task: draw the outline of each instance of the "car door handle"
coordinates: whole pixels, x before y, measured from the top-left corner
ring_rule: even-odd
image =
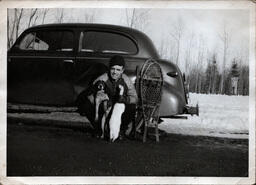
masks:
[[[74,61],[72,60],[63,60],[64,62],[69,63],[74,63]]]

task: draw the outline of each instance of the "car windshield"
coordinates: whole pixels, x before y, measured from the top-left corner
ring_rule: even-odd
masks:
[[[82,32],[81,35],[80,39],[81,39],[80,51],[85,52],[91,52],[108,53],[129,54],[133,54],[137,53],[137,48],[135,43],[129,38],[125,36],[118,33],[107,32],[93,31],[88,31],[86,32]]]

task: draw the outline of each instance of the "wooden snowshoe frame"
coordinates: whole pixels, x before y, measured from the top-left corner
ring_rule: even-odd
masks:
[[[163,76],[161,68],[159,64],[153,59],[148,59],[143,65],[139,73],[137,70],[136,85],[136,89],[138,93],[139,100],[137,112],[136,127],[135,133],[137,134],[142,128],[144,125],[143,142],[146,142],[147,134],[148,127],[152,125],[153,126],[155,127],[155,133],[156,141],[159,142],[158,122],[159,116],[159,109],[161,101],[163,81]]]

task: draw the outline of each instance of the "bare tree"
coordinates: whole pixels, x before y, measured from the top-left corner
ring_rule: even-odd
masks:
[[[7,44],[8,50],[11,46],[11,42],[10,33],[10,13],[8,9],[7,15],[8,13],[7,18]]]
[[[87,23],[93,23],[95,18],[95,12],[92,12],[91,14],[84,12],[84,21]]]
[[[19,33],[20,22],[22,18],[23,13],[23,9],[20,9],[20,11],[16,11],[19,13],[15,15],[17,16],[16,19],[16,34],[15,41],[18,37]]]
[[[161,41],[160,45],[158,49],[159,54],[161,57],[162,58],[167,58],[168,49],[168,45],[167,40],[166,38],[162,38]]]
[[[219,34],[219,36],[223,44],[223,60],[222,65],[223,73],[222,71],[220,86],[219,93],[223,94],[224,92],[225,81],[226,73],[226,68],[227,56],[230,39],[230,36],[227,30],[227,26],[225,22],[224,25],[224,26],[222,34]]]
[[[7,45],[9,49],[17,38],[19,34],[20,30],[20,24],[21,20],[23,17],[23,9],[17,9],[15,8],[13,12],[13,15],[11,15],[12,10],[8,10],[7,25]]]
[[[185,53],[185,74],[189,74],[188,73],[190,70],[190,65],[191,67],[190,62],[192,61],[191,52],[192,47],[194,44],[194,36],[195,36],[193,32],[192,32],[189,37],[189,39]]]
[[[32,26],[33,26],[37,25],[37,21],[39,17],[40,16],[36,15],[33,21]]]
[[[128,27],[134,28],[138,29],[142,31],[144,30],[148,23],[148,16],[149,10],[145,10],[139,9],[139,10],[134,8],[133,9],[129,10],[131,9],[126,9],[125,14],[126,12],[126,23]]]
[[[183,33],[184,24],[181,18],[180,17],[176,23],[172,25],[172,32],[171,30],[170,35],[174,40],[176,44],[176,57],[175,61],[176,65],[179,65],[180,52],[181,48],[181,41]]]
[[[210,84],[211,86],[211,91],[212,89],[211,93],[216,93],[216,87],[217,73],[218,72],[217,69],[217,65],[216,54],[214,54],[213,57],[213,62],[212,60],[213,64],[212,71],[211,70],[212,74],[212,83]]]
[[[216,89],[215,89],[217,77],[217,72],[218,74],[217,68],[216,53],[215,53],[211,56],[212,57],[208,59],[208,65],[206,70],[205,73],[206,76],[205,81],[204,88],[205,86],[205,92],[208,94],[212,93],[216,93]]]
[[[131,13],[130,14],[128,9],[126,9],[126,20],[127,26],[128,26],[132,28],[133,28],[135,20],[135,12],[136,12],[135,8],[133,8]]]
[[[19,10],[15,9],[14,10],[13,20],[9,20],[11,19],[11,14],[10,16],[11,11],[9,10],[8,9],[7,24],[7,28],[8,44],[8,48],[10,48],[13,43],[14,38],[13,37],[15,29],[17,15],[17,11]]]
[[[56,23],[62,23],[64,19],[64,9],[57,9],[56,16],[55,14]]]
[[[9,50],[10,46],[10,41],[9,34],[9,30],[10,24],[9,17],[7,14],[7,47]]]
[[[198,72],[196,76],[196,83],[195,90],[197,93],[201,93],[202,81],[202,75],[201,73],[202,65],[204,57],[204,51],[205,47],[204,40],[202,36],[203,35],[200,35],[198,47],[198,49],[197,64]]]
[[[27,27],[30,27],[31,25],[32,20],[36,14],[38,9],[37,8],[35,9],[31,9],[30,12],[28,23]],[[37,18],[36,17],[36,19],[37,19]],[[34,21],[34,23],[35,23],[35,22]]]
[[[43,11],[42,24],[44,24],[45,18],[50,9],[48,8],[44,9]]]

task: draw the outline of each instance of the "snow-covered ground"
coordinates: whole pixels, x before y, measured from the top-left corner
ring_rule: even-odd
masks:
[[[241,138],[248,139],[249,117],[249,96],[238,96],[216,95],[194,94],[190,94],[190,100],[189,104],[195,106],[198,102],[199,106],[199,116],[193,116],[187,115],[189,119],[164,119],[164,122],[159,125],[159,128],[164,130],[170,133],[182,134],[187,135],[201,135],[218,137]],[[17,119],[34,121],[35,123],[40,122],[50,124],[67,124],[70,126],[75,125],[76,122],[81,124],[82,123],[88,122],[86,118],[81,116],[77,113],[73,112],[63,112],[63,110],[59,112],[54,109],[52,113],[8,113],[8,117],[13,119]],[[23,107],[24,110],[29,109],[37,110],[39,108],[34,106],[32,107]],[[20,109],[14,106],[13,109]],[[41,106],[39,110],[43,110]],[[46,107],[47,110],[50,109]]]
[[[193,105],[199,104],[199,116],[192,116],[188,115],[188,120],[178,119],[164,119],[164,122],[159,125],[159,129],[160,128],[170,133],[182,134],[189,135],[201,135],[221,137],[238,138],[248,138],[249,118],[249,96],[238,96],[216,95],[194,94],[190,93],[190,104]]]

